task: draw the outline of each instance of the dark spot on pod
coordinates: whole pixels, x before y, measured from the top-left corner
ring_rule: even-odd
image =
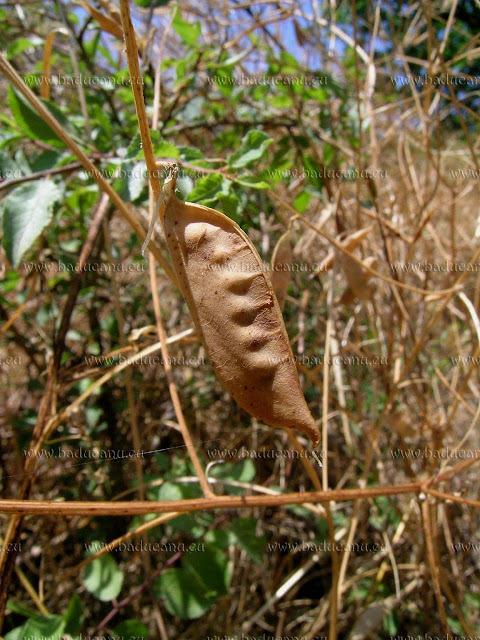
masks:
[[[257,350],[261,348],[267,341],[267,339],[265,338],[254,338],[249,346],[250,350]]]

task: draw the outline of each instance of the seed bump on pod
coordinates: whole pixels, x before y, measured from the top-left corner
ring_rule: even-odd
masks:
[[[235,222],[217,211],[198,204],[183,202],[174,195],[178,168],[171,169],[165,181],[160,215],[173,265],[181,290],[189,308],[193,321],[219,379],[240,406],[257,419],[271,426],[297,429],[308,435],[316,448],[320,441],[320,432],[309,410],[301,389],[290,344],[276,296],[261,259],[249,238]]]

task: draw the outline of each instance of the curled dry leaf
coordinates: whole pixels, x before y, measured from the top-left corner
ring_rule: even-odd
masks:
[[[249,238],[236,223],[217,211],[198,204],[182,202],[174,195],[178,169],[174,167],[170,171],[164,185],[163,196],[164,207],[160,209],[166,240],[181,290],[189,308],[193,321],[219,379],[240,406],[257,419],[271,426],[297,429],[308,435],[317,447],[320,441],[320,432],[309,410],[301,389],[290,344],[273,288],[260,257]]]
[[[374,288],[373,284],[369,282],[372,276],[368,270],[363,268],[354,260],[339,249],[335,248],[334,255],[334,259],[340,266],[341,270],[346,278],[348,284],[341,298],[335,302],[342,304],[348,304],[352,302],[356,299],[365,300],[370,300],[374,292]],[[352,252],[353,249],[360,244],[370,231],[372,227],[369,227],[358,231],[346,238],[342,238],[342,233],[336,239],[347,251]],[[373,257],[369,257],[363,262],[366,266],[376,268],[377,260]]]
[[[342,245],[347,250],[351,252],[369,235],[373,227],[371,226],[354,232],[349,235],[342,241]],[[333,268],[335,254],[332,250],[322,262],[318,270],[321,273],[328,271]]]
[[[275,247],[271,261],[271,280],[280,309],[283,311],[285,304],[286,297],[291,275],[291,271],[293,260],[293,255],[290,242],[290,230],[281,236]]]
[[[83,0],[76,0],[76,3],[82,6],[98,23],[103,31],[111,34],[123,42],[123,31],[120,16],[118,13],[118,9],[116,14],[112,14],[106,15]]]
[[[411,418],[408,414],[405,407],[403,407],[395,411],[387,417],[386,421],[389,427],[390,427],[399,435],[403,438],[416,436],[418,428],[417,424]]]
[[[374,284],[368,281],[372,278],[371,273],[364,269],[357,263],[348,256],[343,253],[339,260],[342,270],[347,279],[348,285],[342,295],[338,302],[341,304],[350,304],[356,299],[365,300],[369,300],[373,295],[375,289]],[[377,259],[373,257],[369,257],[364,260],[364,264],[375,269],[377,265]]]

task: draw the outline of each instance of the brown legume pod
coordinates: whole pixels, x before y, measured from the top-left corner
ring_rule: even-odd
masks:
[[[290,344],[273,288],[260,257],[250,239],[235,222],[217,211],[198,204],[182,202],[175,195],[177,168],[170,171],[164,186],[165,207],[161,207],[161,219],[176,275],[196,328],[219,380],[242,408],[259,420],[271,426],[297,429],[308,435],[317,447],[320,441],[320,432],[309,410],[301,389]]]

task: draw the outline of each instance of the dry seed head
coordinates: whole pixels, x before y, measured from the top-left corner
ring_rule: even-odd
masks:
[[[165,208],[161,212],[166,241],[172,258],[173,266],[196,328],[201,338],[218,378],[240,406],[253,416],[271,426],[297,429],[307,434],[317,447],[320,441],[320,434],[302,393],[290,344],[271,282],[265,273],[262,261],[251,241],[236,223],[217,211],[197,204],[183,202],[177,199],[174,192],[176,176],[172,171],[164,186]]]

